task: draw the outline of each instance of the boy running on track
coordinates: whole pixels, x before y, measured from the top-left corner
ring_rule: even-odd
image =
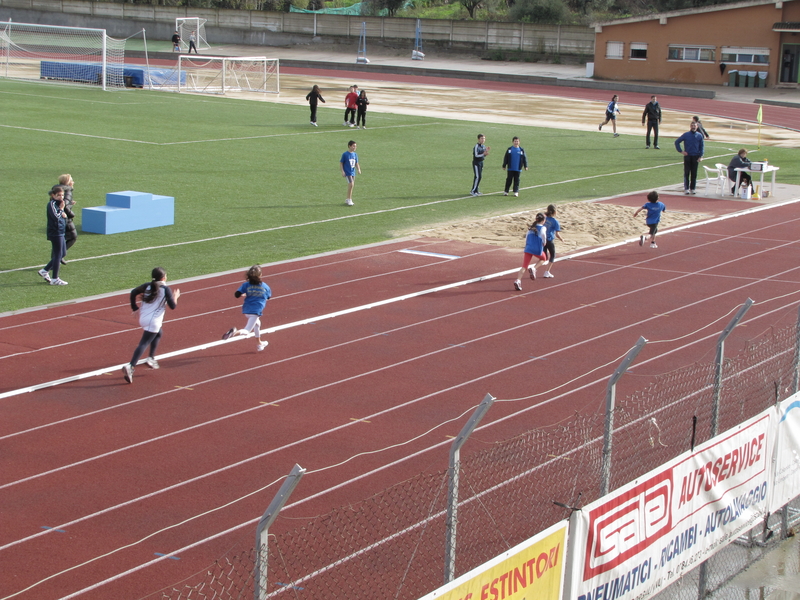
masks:
[[[155,358],[157,349],[162,333],[162,324],[166,306],[175,309],[181,292],[177,288],[174,293],[165,283],[167,278],[165,270],[159,266],[152,270],[152,281],[141,285],[131,291],[130,296],[130,301],[133,312],[139,311],[139,324],[144,330],[140,341],[134,352],[130,363],[123,366],[124,378],[128,383],[132,383],[134,368],[149,345],[149,357],[145,360],[151,369],[158,369],[159,365]],[[137,304],[137,299],[141,295],[141,309]]]
[[[647,197],[648,202],[634,212],[634,218],[643,210],[647,210],[646,223],[649,228],[648,234],[641,235],[639,241],[639,245],[643,247],[646,236],[650,236],[650,248],[657,248],[655,240],[662,213],[666,210],[666,206],[659,200],[659,196],[657,191],[651,191]]]
[[[521,279],[527,269],[531,280],[536,280],[536,268],[547,263],[546,257],[544,251],[546,240],[546,229],[545,224],[546,218],[544,214],[538,213],[533,224],[530,225],[526,237],[526,242],[524,253],[523,264],[514,283],[515,290],[522,291]],[[537,259],[535,266],[529,266],[533,258]]]
[[[269,343],[261,340],[260,319],[267,302],[271,297],[271,288],[261,280],[262,271],[260,266],[254,265],[247,271],[247,281],[240,286],[234,294],[236,298],[245,297],[243,304],[242,311],[248,320],[244,329],[230,328],[221,338],[226,340],[235,335],[246,335],[252,332],[258,341],[257,351],[262,351]]]

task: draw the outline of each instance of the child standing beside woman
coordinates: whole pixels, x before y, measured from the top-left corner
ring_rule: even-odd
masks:
[[[366,129],[365,123],[366,119],[367,106],[369,105],[369,101],[366,94],[366,90],[361,90],[358,97],[356,102],[357,106],[357,113],[356,128],[358,128],[360,123],[362,129]]]
[[[230,328],[221,338],[225,340],[237,335],[246,335],[252,332],[258,341],[257,351],[263,351],[269,342],[261,340],[261,324],[260,319],[267,302],[271,297],[271,290],[267,284],[262,281],[262,271],[260,265],[254,265],[247,271],[247,281],[240,286],[233,295],[237,298],[244,296],[242,311],[247,320],[246,327],[242,329]]]
[[[536,280],[536,268],[546,263],[545,248],[547,232],[545,224],[546,216],[539,212],[535,217],[535,221],[529,227],[526,237],[526,242],[524,251],[523,264],[514,283],[515,290],[522,291],[521,279],[527,269],[531,279]],[[531,260],[536,259],[535,265],[530,266]]]

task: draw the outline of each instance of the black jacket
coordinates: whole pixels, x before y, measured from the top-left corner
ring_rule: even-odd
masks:
[[[659,104],[651,101],[645,106],[642,117],[642,121],[643,125],[646,121],[655,121],[660,123],[661,119],[661,109]]]

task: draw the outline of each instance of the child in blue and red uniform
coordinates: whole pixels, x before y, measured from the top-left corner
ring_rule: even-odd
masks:
[[[545,224],[546,218],[544,214],[538,213],[535,218],[535,222],[529,226],[529,230],[526,236],[526,242],[524,253],[523,264],[513,285],[517,291],[522,291],[521,279],[527,269],[531,280],[536,280],[536,268],[547,263],[544,247],[545,248],[547,232]],[[534,257],[537,261],[534,266],[529,266]]]
[[[236,298],[245,297],[243,304],[242,311],[248,320],[244,329],[230,328],[221,338],[226,340],[235,335],[245,335],[252,332],[258,341],[257,351],[262,351],[269,343],[261,340],[260,319],[267,302],[272,296],[271,290],[267,284],[263,282],[261,278],[262,272],[260,266],[254,265],[247,271],[247,281],[240,286],[234,294]]]
[[[655,240],[662,213],[666,210],[666,206],[659,199],[658,191],[651,191],[647,197],[648,202],[634,212],[634,218],[643,210],[647,210],[646,223],[649,229],[648,234],[641,235],[639,241],[640,246],[644,245],[645,237],[649,236],[651,243],[650,248],[657,248]]]

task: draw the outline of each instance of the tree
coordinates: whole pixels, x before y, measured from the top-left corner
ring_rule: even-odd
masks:
[[[569,11],[563,0],[517,0],[509,11],[510,20],[542,24],[559,24],[566,20],[569,13]]]
[[[465,7],[468,12],[471,19],[475,19],[475,11],[481,7],[483,0],[460,0],[461,5]]]

